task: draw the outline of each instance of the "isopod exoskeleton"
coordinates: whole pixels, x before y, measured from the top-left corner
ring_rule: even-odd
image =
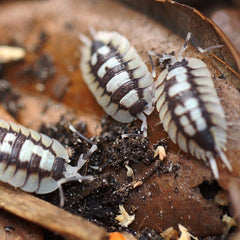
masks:
[[[61,199],[61,207],[63,204],[63,197],[61,185],[66,182],[71,181],[79,181],[92,179],[92,176],[81,176],[78,172],[85,162],[82,154],[78,161],[78,166],[74,167],[68,164],[70,163],[69,157],[64,147],[58,141],[43,134],[27,128],[21,125],[5,121],[0,119],[0,180],[24,191],[29,192],[34,192],[38,194],[44,194],[52,192],[59,188]],[[92,151],[96,150],[96,145],[92,145]]]
[[[215,178],[219,178],[219,175],[215,157],[219,156],[230,171],[233,169],[223,151],[226,150],[227,135],[226,134],[227,125],[225,119],[225,115],[219,99],[209,70],[204,62],[196,58],[183,58],[182,54],[191,38],[194,45],[201,53],[221,46],[214,46],[203,50],[195,41],[192,34],[188,33],[184,45],[177,56],[156,54],[158,53],[149,52],[151,62],[153,62],[151,58],[152,55],[159,57],[161,63],[168,59],[170,61],[165,70],[161,72],[156,81],[156,106],[159,116],[164,128],[168,133],[171,140],[179,146],[183,151],[187,152],[196,157],[205,161],[209,160]]]
[[[140,119],[142,122],[141,130],[143,131],[143,135],[147,136],[147,122],[145,114],[150,115],[154,108],[154,88],[153,79],[145,64],[134,48],[125,37],[116,32],[99,31],[99,32],[91,31],[93,40],[91,40],[82,34],[80,37],[83,43],[80,66],[84,80],[99,104],[101,105],[105,112],[119,122],[131,122],[135,119]]]

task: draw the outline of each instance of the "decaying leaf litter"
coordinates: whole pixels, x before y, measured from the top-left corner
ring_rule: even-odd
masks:
[[[146,50],[149,50],[149,44],[155,51],[162,52],[177,51],[183,42],[182,40],[163,27],[161,32],[158,24],[144,16],[132,10],[126,9],[121,5],[107,1],[102,3],[91,3],[83,4],[80,16],[78,11],[78,19],[73,21],[72,19],[62,18],[59,23],[55,25],[56,29],[52,29],[51,24],[41,25],[41,16],[38,16],[39,23],[34,27],[35,35],[29,40],[24,42],[23,46],[34,46],[38,41],[43,29],[47,33],[48,37],[44,46],[40,49],[40,53],[47,53],[53,56],[56,71],[53,78],[48,79],[44,85],[46,90],[42,95],[54,97],[53,87],[57,82],[60,76],[68,76],[72,81],[70,88],[63,98],[62,102],[68,105],[72,109],[79,109],[79,106],[83,106],[82,112],[77,115],[84,115],[84,111],[89,113],[94,110],[99,115],[92,118],[98,119],[103,114],[92,97],[86,89],[83,83],[79,84],[81,80],[78,68],[79,53],[76,50],[79,45],[75,32],[81,32],[88,35],[88,26],[93,26],[98,29],[116,30],[127,36],[130,41],[138,50],[147,63]],[[126,186],[126,194],[130,193],[130,197],[126,200],[124,194],[117,192],[116,203],[123,201],[127,203],[126,209],[135,210],[136,216],[136,221],[128,228],[139,229],[139,225],[144,229],[144,225],[151,227],[160,232],[166,229],[168,225],[175,226],[181,221],[187,221],[183,225],[193,229],[193,234],[200,232],[210,236],[210,232],[205,232],[198,223],[200,219],[196,222],[196,229],[190,224],[194,224],[194,219],[191,215],[193,211],[194,202],[198,204],[197,198],[204,202],[203,206],[207,204],[210,212],[214,209],[217,218],[213,220],[214,226],[217,222],[218,228],[212,227],[212,235],[221,232],[222,226],[220,219],[221,211],[211,203],[211,200],[206,200],[202,197],[198,187],[204,180],[211,182],[211,172],[201,163],[194,160],[189,161],[190,157],[186,155],[177,155],[178,148],[168,141],[167,135],[162,130],[161,126],[154,126],[158,122],[156,112],[149,119],[151,142],[149,151],[152,159],[154,150],[151,144],[163,139],[168,142],[168,160],[162,164],[158,172],[158,176],[154,175],[142,185],[134,190]],[[23,91],[29,95],[34,94],[36,99],[40,99],[41,95],[32,82],[25,67],[32,63],[32,59],[37,59],[39,52],[30,52],[25,61],[16,65],[6,67],[6,79],[10,79],[12,84],[22,91],[21,84],[26,89]],[[233,122],[237,119],[239,112],[237,105],[238,93],[234,86],[231,83],[218,79],[218,91],[223,97],[225,110]],[[121,165],[125,159],[118,161],[113,161],[106,167],[122,172],[117,176],[110,171],[109,177],[111,181],[118,177],[131,184],[131,179],[126,179],[126,168]],[[154,169],[154,162],[148,167],[152,160],[143,167],[141,163],[142,159],[133,166],[129,165],[135,170],[137,176],[143,177],[146,170],[151,173],[151,169]],[[230,131],[230,135],[233,139],[229,145],[230,149],[234,149],[230,159],[237,158],[232,156],[239,154],[236,138],[237,132],[234,126]],[[108,13],[107,17],[103,17],[106,6],[119,8],[120,16],[128,15],[128,21],[122,19],[112,13]],[[26,107],[23,114],[19,109],[18,119],[24,126],[24,122],[34,126],[30,119],[25,117],[28,109]],[[117,204],[113,206],[113,212],[109,211],[110,215],[110,222],[114,221],[114,217],[119,214]],[[106,119],[116,126],[118,134],[123,130],[129,130],[127,126],[120,124],[111,122],[111,119]],[[160,209],[159,214],[151,213],[152,206],[143,207],[149,202],[156,202],[156,200],[159,204],[154,205],[154,209]],[[186,176],[188,180],[190,188],[186,191],[186,189],[181,190],[181,180],[186,180]],[[227,171],[224,171],[219,183],[226,188]],[[191,219],[190,223],[185,219],[180,219],[184,211],[190,213]],[[56,46],[60,30],[63,32],[67,29],[66,33],[61,36],[63,41]],[[95,13],[94,18],[90,19],[86,17],[86,11],[94,11]],[[57,12],[61,5],[55,8],[56,12],[54,13],[48,10],[48,14],[53,17],[57,18]],[[223,72],[213,68],[213,74],[216,76],[221,76]],[[95,127],[86,125],[91,134],[95,132]],[[24,27],[22,34],[28,36],[30,31]],[[224,96],[234,96],[235,100],[231,102]],[[191,55],[197,56],[201,55],[192,48],[195,53],[187,52]],[[10,70],[14,68],[17,73],[14,78]],[[121,154],[118,152],[113,160],[120,159]],[[58,52],[61,45],[65,47],[61,54]],[[131,139],[130,144],[135,143],[142,140],[137,140]],[[136,198],[141,200],[138,207],[136,207]],[[150,214],[158,215],[148,221]],[[87,104],[83,105],[85,99],[92,101]],[[135,130],[140,127],[135,123],[133,126]],[[234,162],[236,173],[239,165]],[[76,12],[76,9],[69,9],[65,11]],[[193,194],[189,201],[189,191]],[[171,200],[169,209],[169,197],[176,200]],[[130,27],[129,22],[134,26],[134,30]],[[168,171],[172,165],[173,172]],[[154,225],[150,224],[152,219],[154,219]],[[70,47],[69,43],[69,39],[73,43]],[[43,5],[41,12],[46,10]],[[28,13],[26,18],[32,18]],[[165,174],[162,174],[161,168],[165,171]],[[112,18],[111,24],[107,19]],[[67,72],[64,64],[68,65]],[[22,103],[26,97],[22,96]],[[174,219],[171,218],[173,213],[175,214]],[[161,194],[166,195],[165,200]],[[100,210],[99,217],[102,218],[101,212]],[[145,212],[149,213],[147,219]],[[99,8],[99,13],[94,10]],[[66,185],[65,191],[69,192]],[[115,222],[115,227],[118,227],[117,222]],[[180,181],[176,185],[176,179]],[[203,216],[202,221],[207,218]],[[101,25],[98,23],[101,18]],[[205,60],[207,56],[202,56]],[[137,146],[133,144],[135,150]],[[84,88],[81,90],[79,85]],[[65,56],[64,60],[61,55]],[[35,109],[33,105],[31,109]]]

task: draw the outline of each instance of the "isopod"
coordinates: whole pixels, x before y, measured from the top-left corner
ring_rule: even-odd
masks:
[[[70,163],[69,157],[65,149],[60,142],[55,139],[51,138],[46,135],[27,128],[19,124],[4,121],[0,119],[0,180],[24,191],[29,192],[34,192],[38,194],[44,194],[52,192],[59,188],[60,192],[60,205],[63,206],[64,202],[63,194],[61,186],[64,182],[73,181],[92,180],[92,176],[81,176],[78,172],[86,161],[82,154],[80,157],[77,166],[74,167],[68,164]],[[92,152],[96,150],[96,145],[92,145],[91,149],[88,151]],[[71,130],[76,131],[72,125]]]
[[[160,62],[164,63],[165,60],[171,61],[167,65],[166,69],[161,72],[156,81],[156,106],[159,116],[164,128],[168,133],[171,140],[175,143],[184,151],[189,153],[199,159],[206,161],[208,160],[215,178],[219,179],[219,174],[215,158],[219,156],[227,168],[232,172],[232,168],[228,160],[223,151],[226,147],[227,137],[226,132],[227,126],[224,112],[219,99],[217,95],[211,75],[205,63],[197,58],[190,58],[182,57],[182,54],[187,47],[188,43],[191,38],[195,47],[202,53],[214,48],[222,47],[222,45],[213,46],[204,50],[199,46],[191,33],[188,32],[184,45],[180,50],[178,56],[156,54],[158,53],[149,52],[150,59],[153,65],[152,55],[159,56]],[[155,69],[152,74],[155,75]]]
[[[84,80],[97,101],[108,115],[120,122],[131,122],[136,119],[142,120],[141,130],[143,131],[143,135],[147,136],[147,120],[145,114],[147,115],[151,114],[154,108],[154,85],[152,76],[147,67],[133,46],[131,46],[128,40],[117,32],[97,31],[91,30],[93,41],[84,35],[79,36],[83,43],[80,66]]]

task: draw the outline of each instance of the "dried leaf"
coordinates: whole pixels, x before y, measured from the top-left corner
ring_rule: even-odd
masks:
[[[89,27],[93,27],[97,30],[115,30],[125,35],[150,67],[146,51],[153,50],[162,53],[176,52],[182,45],[184,40],[159,23],[147,16],[126,7],[119,2],[113,1],[81,1],[69,0],[67,4],[65,0],[53,0],[51,1],[17,1],[1,4],[0,15],[2,41],[7,42],[13,41],[18,42],[28,50],[25,61],[6,67],[4,77],[22,92],[21,101],[24,107],[19,112],[19,122],[28,127],[37,128],[43,121],[48,122],[54,119],[58,120],[61,113],[65,115],[69,114],[68,109],[72,110],[74,114],[83,116],[88,123],[90,135],[95,136],[95,126],[100,123],[100,117],[105,115],[85,85],[78,67],[80,57],[79,50],[80,42],[77,36],[81,33],[89,35]],[[220,220],[221,212],[210,200],[204,198],[200,191],[199,185],[204,181],[213,181],[211,170],[203,163],[186,154],[179,154],[179,148],[168,140],[167,159],[159,166],[159,175],[154,174],[156,169],[154,163],[150,165],[137,164],[133,166],[136,179],[143,184],[131,192],[129,196],[125,196],[126,204],[137,208],[135,221],[129,227],[137,232],[140,228],[149,227],[160,232],[171,226],[177,227],[179,222],[192,229],[194,235],[201,236],[221,234],[222,230],[222,224]],[[229,127],[228,134],[229,138],[227,155],[234,169],[234,173],[229,173],[219,161],[220,179],[219,184],[228,190],[229,177],[239,178],[240,170],[240,148],[239,144],[240,130],[237,124],[240,118],[240,111],[239,107],[240,97],[237,88],[240,88],[238,73],[239,58],[231,44],[218,28],[200,13],[194,9],[174,2],[143,1],[130,1],[139,7],[143,7],[145,12],[156,18],[160,18],[173,30],[184,38],[188,30],[192,32],[203,48],[221,43],[228,47],[214,50],[214,55],[201,55],[191,47],[186,51],[186,56],[199,57],[207,63],[214,78],[217,90],[220,97],[229,122],[234,123]],[[160,121],[156,111],[148,118],[150,142],[154,144],[167,136],[161,125],[155,126]],[[46,54],[51,55],[52,61],[43,82],[41,65],[39,59],[43,59]],[[56,89],[62,76],[66,76],[71,82],[70,89],[61,89],[61,95],[56,94]],[[124,168],[117,173],[110,168],[109,173],[119,179],[119,184],[125,183],[126,170]],[[62,103],[64,111],[56,113],[55,106],[50,98]],[[29,207],[24,214],[31,215],[35,210]],[[46,213],[43,217],[51,220],[51,216]],[[39,92],[38,84],[45,85]],[[44,111],[44,106],[50,106],[48,111]],[[61,232],[65,230],[68,226],[63,225]],[[109,11],[109,9],[117,9],[117,11]],[[62,213],[65,218],[67,213]],[[3,203],[1,207],[7,207]],[[148,148],[153,148],[151,144]],[[39,222],[44,220],[39,218]]]
[[[13,188],[3,183],[0,183],[0,207],[26,220],[30,221],[55,232],[67,237],[71,237],[71,239],[94,240],[101,240],[107,237],[107,233],[102,229],[80,217],[75,216],[68,212],[67,212],[60,208],[52,205],[31,195],[19,190]]]

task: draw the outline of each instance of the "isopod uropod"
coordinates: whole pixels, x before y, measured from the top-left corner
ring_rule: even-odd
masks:
[[[81,155],[78,161],[78,165],[75,167],[69,165],[69,157],[64,147],[58,141],[43,134],[30,129],[28,129],[21,125],[0,120],[0,180],[24,191],[29,192],[34,192],[38,194],[44,194],[52,192],[59,188],[60,192],[60,202],[63,207],[63,195],[61,185],[66,182],[76,180],[81,181],[86,179],[91,180],[93,176],[81,176],[78,172],[85,162],[84,157]],[[91,151],[95,151],[96,145],[93,145]]]
[[[209,160],[210,166],[216,179],[219,175],[215,157],[219,156],[228,169],[232,172],[232,168],[228,160],[223,151],[226,150],[226,131],[227,127],[225,119],[225,115],[213,83],[210,72],[204,62],[196,58],[183,58],[182,54],[187,47],[188,42],[191,39],[196,48],[202,53],[214,48],[221,47],[220,45],[211,47],[204,50],[197,43],[191,33],[188,33],[184,45],[177,56],[156,54],[158,53],[148,52],[153,66],[152,56],[158,56],[161,63],[166,60],[170,61],[165,70],[161,72],[156,81],[156,106],[159,116],[164,128],[168,133],[171,140],[179,146],[183,151],[187,152],[196,157],[205,161]],[[152,74],[155,75],[155,69]]]
[[[91,33],[94,40],[91,40],[82,34],[80,38],[84,44],[82,48],[82,55],[80,65],[84,80],[97,101],[102,107],[108,115],[112,116],[116,120],[120,122],[130,122],[136,119],[142,120],[142,124],[141,129],[145,137],[147,134],[147,122],[145,114],[150,115],[154,108],[154,88],[153,79],[145,64],[134,48],[125,37],[116,32],[99,31],[95,32],[93,29]]]

